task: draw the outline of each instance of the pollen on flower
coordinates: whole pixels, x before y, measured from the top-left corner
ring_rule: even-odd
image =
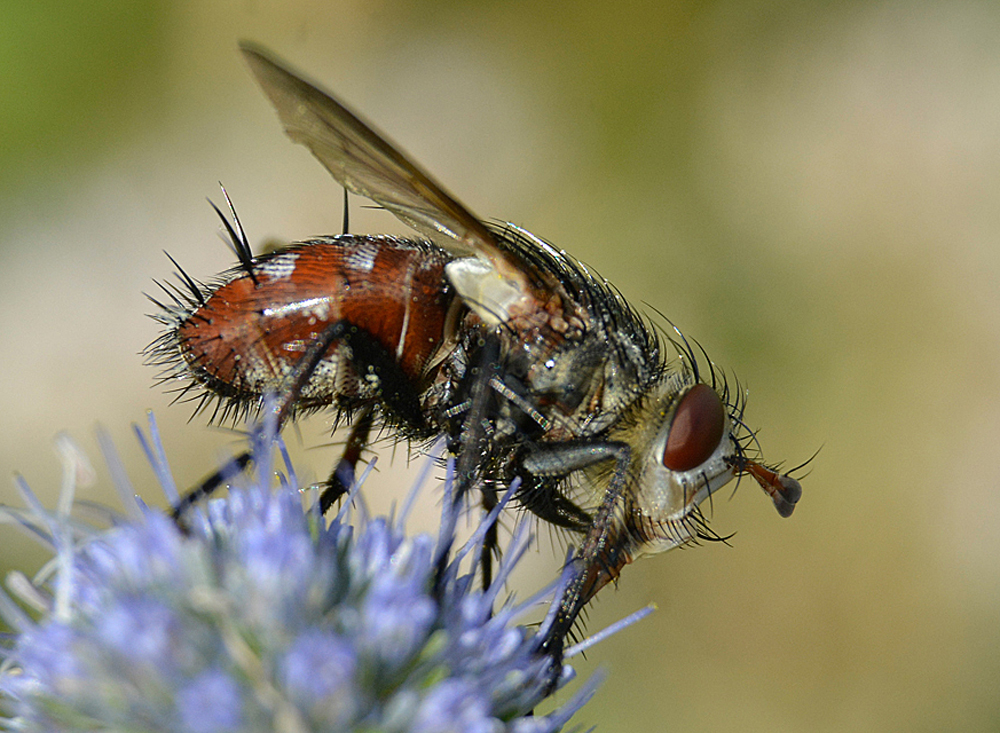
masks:
[[[539,652],[535,631],[515,624],[525,605],[496,602],[497,585],[486,591],[477,588],[468,562],[482,547],[453,550],[453,517],[442,520],[442,536],[408,535],[398,518],[366,518],[366,512],[343,512],[328,523],[315,511],[304,510],[288,465],[276,490],[259,476],[272,474],[269,468],[201,508],[184,534],[166,514],[144,507],[106,529],[85,529],[63,509],[51,512],[42,508],[23,481],[20,486],[30,509],[2,508],[6,518],[48,538],[57,556],[31,587],[49,610],[34,620],[11,596],[0,592],[0,612],[16,628],[0,668],[0,701],[7,726],[21,730],[126,730],[198,732],[346,730],[536,732],[558,731],[594,692],[596,680],[588,681],[572,699],[546,717],[531,712],[550,693],[551,660]],[[531,540],[523,526],[515,534],[498,574],[504,578]],[[152,455],[162,483],[166,471],[154,424]],[[256,466],[270,467],[270,441],[257,448]],[[573,675],[567,666],[560,675],[560,685]],[[64,496],[59,507],[71,506],[71,497]]]

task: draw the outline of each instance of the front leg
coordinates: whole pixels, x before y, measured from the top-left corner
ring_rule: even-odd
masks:
[[[627,484],[631,450],[627,444],[609,441],[587,443],[557,444],[529,454],[521,463],[525,471],[538,476],[560,476],[607,461],[615,460],[615,467],[610,481],[599,506],[593,516],[583,544],[573,560],[574,569],[573,576],[563,593],[555,620],[540,648],[552,656],[558,669],[566,636],[571,634],[580,612],[599,590],[618,577],[622,567],[631,560],[632,534],[621,518],[621,502]]]
[[[523,484],[516,498],[520,505],[547,523],[582,533],[589,530],[594,521],[592,516],[569,499],[561,490],[565,478],[574,472],[616,458],[617,443],[597,441],[584,442],[565,442],[533,445],[520,459],[515,472],[522,477]]]

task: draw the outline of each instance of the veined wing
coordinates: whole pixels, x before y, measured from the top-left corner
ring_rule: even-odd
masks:
[[[340,184],[352,192],[370,199],[387,209],[405,223],[460,257],[474,255],[486,261],[511,289],[524,293],[528,290],[527,279],[510,256],[497,246],[493,237],[480,221],[394,146],[341,103],[280,65],[259,47],[242,42],[241,49],[255,77],[274,106],[287,133],[293,140],[306,146]]]

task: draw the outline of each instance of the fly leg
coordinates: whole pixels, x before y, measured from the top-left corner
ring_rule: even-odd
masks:
[[[489,526],[483,540],[483,552],[480,563],[483,589],[488,589],[492,583],[493,563],[494,556],[499,562],[500,554],[498,532],[498,519]],[[482,490],[481,504],[485,516],[496,507],[498,501],[496,492],[488,490]]]
[[[493,393],[490,384],[492,372],[497,368],[500,344],[495,334],[484,334],[482,345],[471,362],[467,376],[469,393],[467,400],[468,407],[458,428],[457,440],[453,441],[452,452],[456,454],[456,489],[454,493],[457,500],[462,497],[481,480],[482,467],[490,452],[488,444],[490,429],[489,416]]]
[[[280,431],[291,412],[293,406],[299,395],[325,354],[335,341],[344,337],[350,325],[342,321],[328,325],[310,345],[287,377],[278,393],[278,400],[272,408],[276,416],[276,430]],[[232,459],[183,497],[172,510],[171,517],[180,527],[184,528],[186,514],[199,501],[209,496],[232,478],[248,468],[253,462],[252,451],[244,451]]]
[[[615,468],[601,503],[592,518],[582,546],[572,561],[572,576],[562,595],[554,621],[539,649],[553,658],[553,674],[558,676],[565,640],[570,636],[581,611],[599,590],[617,578],[623,566],[630,561],[631,532],[620,519],[622,515],[620,504],[627,480],[631,449],[624,442],[557,443],[529,453],[521,462],[525,471],[536,476],[562,477],[572,472],[614,459]]]
[[[344,452],[327,480],[321,484],[323,489],[320,495],[319,504],[320,513],[325,515],[335,502],[350,491],[356,479],[356,468],[362,453],[369,443],[369,439],[374,420],[374,407],[365,407],[352,426],[348,436]]]
[[[546,523],[581,533],[586,532],[592,524],[592,517],[563,494],[559,489],[559,485],[564,476],[553,477],[529,474],[524,470],[518,474],[522,479],[522,484],[515,497],[519,505]]]
[[[320,511],[324,514],[338,499],[349,491],[356,478],[356,467],[364,449],[368,446],[378,404],[382,409],[417,435],[426,431],[426,421],[420,405],[418,390],[406,375],[394,355],[367,331],[350,324],[338,338],[350,347],[352,367],[362,381],[377,385],[377,398],[364,403],[349,433],[344,453],[325,483],[320,498]]]
[[[448,449],[456,458],[455,475],[452,497],[456,503],[462,501],[469,491],[478,487],[481,491],[481,504],[486,514],[498,504],[496,488],[483,480],[484,471],[488,472],[491,453],[489,440],[492,434],[492,424],[489,418],[494,397],[491,380],[499,362],[500,344],[497,335],[492,332],[482,332],[481,340],[469,362],[461,387],[465,394],[459,395],[456,401],[461,409],[454,408],[444,418],[450,422],[448,429],[449,436]],[[488,530],[484,539],[484,550],[481,557],[482,586],[487,589],[492,581],[494,559],[500,555],[497,528],[495,523]]]
[[[230,460],[221,468],[206,478],[199,484],[181,498],[171,511],[171,519],[183,529],[185,525],[185,518],[191,507],[201,500],[208,497],[252,464],[252,456],[250,451],[245,451]]]

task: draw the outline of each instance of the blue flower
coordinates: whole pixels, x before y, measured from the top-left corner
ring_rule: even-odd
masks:
[[[559,730],[593,693],[597,681],[591,680],[568,702],[545,717],[531,712],[550,693],[551,659],[537,651],[546,623],[533,630],[515,624],[528,605],[497,599],[498,588],[531,541],[523,524],[516,530],[493,587],[483,592],[473,581],[485,525],[467,547],[453,550],[456,516],[447,497],[440,537],[406,535],[403,518],[367,518],[366,510],[343,511],[330,522],[303,506],[289,466],[276,491],[259,476],[271,474],[269,441],[256,441],[257,477],[194,510],[183,533],[166,514],[144,507],[106,530],[88,529],[64,511],[46,512],[22,482],[30,511],[6,508],[7,515],[44,538],[55,547],[55,560],[30,589],[48,608],[34,621],[7,595],[0,593],[0,611],[16,629],[0,669],[0,693],[8,727],[20,730],[112,730],[220,733],[231,731],[382,731],[422,733],[543,733]],[[162,483],[169,474],[152,424],[154,467]],[[558,673],[560,686],[573,675],[567,666]]]

